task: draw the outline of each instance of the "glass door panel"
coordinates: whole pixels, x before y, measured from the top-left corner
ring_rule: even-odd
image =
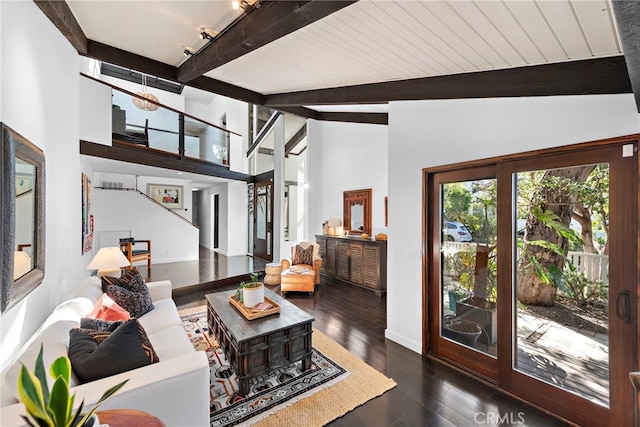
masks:
[[[609,322],[607,309],[609,304],[608,286],[609,250],[609,163],[601,163],[515,173],[516,223],[515,231],[514,276],[516,346],[513,358],[515,370],[602,406],[609,406]]]
[[[441,304],[440,335],[446,339],[473,350],[495,357],[497,346],[497,286],[496,274],[497,270],[496,253],[497,243],[496,182],[494,178],[445,183],[441,185],[442,202],[440,216],[441,246],[440,298]]]

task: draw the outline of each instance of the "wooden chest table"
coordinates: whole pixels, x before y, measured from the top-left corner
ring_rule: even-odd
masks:
[[[206,295],[208,323],[210,329],[219,343],[238,378],[241,395],[246,396],[249,392],[249,380],[276,368],[289,365],[297,361],[302,361],[302,368],[304,372],[311,367],[312,342],[312,327],[313,317],[273,292],[265,289],[265,295],[281,307],[280,313],[248,321],[229,301],[229,297],[235,294],[236,290],[219,292]]]

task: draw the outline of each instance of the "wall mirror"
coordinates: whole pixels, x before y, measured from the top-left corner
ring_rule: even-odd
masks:
[[[360,234],[364,233],[371,234],[371,203],[372,189],[364,189],[362,190],[345,191],[343,195],[343,219],[344,229],[350,234]]]
[[[5,124],[0,123],[2,136],[2,147],[0,162],[1,172],[0,197],[2,204],[2,231],[0,235],[0,245],[2,249],[2,256],[0,260],[0,269],[2,277],[0,312],[4,311],[21,300],[42,282],[44,276],[45,256],[45,206],[44,202],[45,192],[45,156],[41,150]]]

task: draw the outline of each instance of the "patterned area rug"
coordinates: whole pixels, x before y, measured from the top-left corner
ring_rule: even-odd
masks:
[[[239,387],[236,376],[215,339],[209,334],[205,308],[199,308],[181,312],[181,319],[188,336],[196,350],[206,350],[210,366],[210,425],[214,427],[252,424],[294,403],[336,383],[348,377],[349,373],[336,363],[315,348],[313,349],[311,369],[301,373],[301,362],[275,370],[250,381],[250,393],[245,399],[238,394]]]

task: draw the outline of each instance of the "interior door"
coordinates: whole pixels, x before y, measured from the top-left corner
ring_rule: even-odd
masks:
[[[271,179],[265,181],[257,182],[254,187],[254,228],[253,232],[254,240],[253,255],[258,258],[268,261],[272,261],[273,233],[273,180]]]
[[[521,159],[427,174],[427,242],[429,265],[427,272],[428,306],[428,347],[431,354],[450,361],[494,383],[498,387],[581,425],[634,425],[635,395],[627,374],[637,369],[637,203],[638,199],[636,141],[616,140],[561,152],[556,150]],[[580,308],[592,315],[600,306],[602,318],[582,314]],[[589,212],[590,225],[580,215]],[[577,314],[582,315],[577,323],[569,317]]]

